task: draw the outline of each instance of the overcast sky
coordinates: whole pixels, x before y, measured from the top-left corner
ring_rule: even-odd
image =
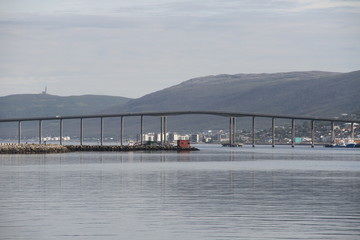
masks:
[[[319,70],[328,71],[348,72],[360,69],[360,0],[180,0],[0,0],[0,96],[21,93],[40,93],[47,85],[49,93],[61,96],[91,94],[111,95],[136,98],[195,77],[220,74],[253,73]]]

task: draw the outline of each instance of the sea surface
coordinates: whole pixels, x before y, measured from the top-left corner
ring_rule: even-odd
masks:
[[[34,155],[0,155],[0,239],[34,239],[38,240],[65,239],[112,239],[167,240],[202,239],[206,240],[233,239],[327,239],[355,240],[360,239],[360,149],[336,149],[302,146],[292,148],[288,146],[278,146],[274,148],[267,146],[227,148],[216,145],[199,145],[200,152],[137,152],[115,153],[77,153]]]

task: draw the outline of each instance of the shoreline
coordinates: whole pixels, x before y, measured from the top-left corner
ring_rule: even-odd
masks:
[[[131,146],[125,145],[121,146],[117,145],[72,145],[44,144],[0,144],[0,154],[42,154],[59,153],[82,152],[120,152],[143,151],[151,152],[154,151],[199,151],[199,149],[194,147],[186,148],[182,148],[177,146],[169,145],[137,145]]]

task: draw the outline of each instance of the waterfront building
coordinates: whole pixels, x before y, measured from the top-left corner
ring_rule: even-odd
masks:
[[[201,140],[200,139],[198,134],[192,134],[190,137],[190,141],[193,143],[197,143]]]

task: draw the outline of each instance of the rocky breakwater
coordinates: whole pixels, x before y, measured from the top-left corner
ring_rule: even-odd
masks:
[[[192,147],[185,148],[177,146],[167,145],[157,145],[153,146],[149,145],[122,146],[109,146],[79,145],[67,145],[45,144],[0,144],[0,154],[34,154],[55,153],[78,152],[116,152],[139,151],[145,151],[149,152],[154,151],[196,151],[200,149]]]
[[[104,146],[80,145],[68,145],[67,148],[70,152],[88,151],[109,152],[116,152],[137,151],[149,151],[147,152],[156,151],[198,151],[199,149],[192,147],[184,148],[176,146],[170,145],[141,145],[127,146],[129,145],[120,146],[116,145],[112,146],[106,145],[108,146]]]
[[[69,151],[66,146],[53,144],[4,144],[0,144],[0,154],[26,154],[53,153],[62,153],[69,152]]]

